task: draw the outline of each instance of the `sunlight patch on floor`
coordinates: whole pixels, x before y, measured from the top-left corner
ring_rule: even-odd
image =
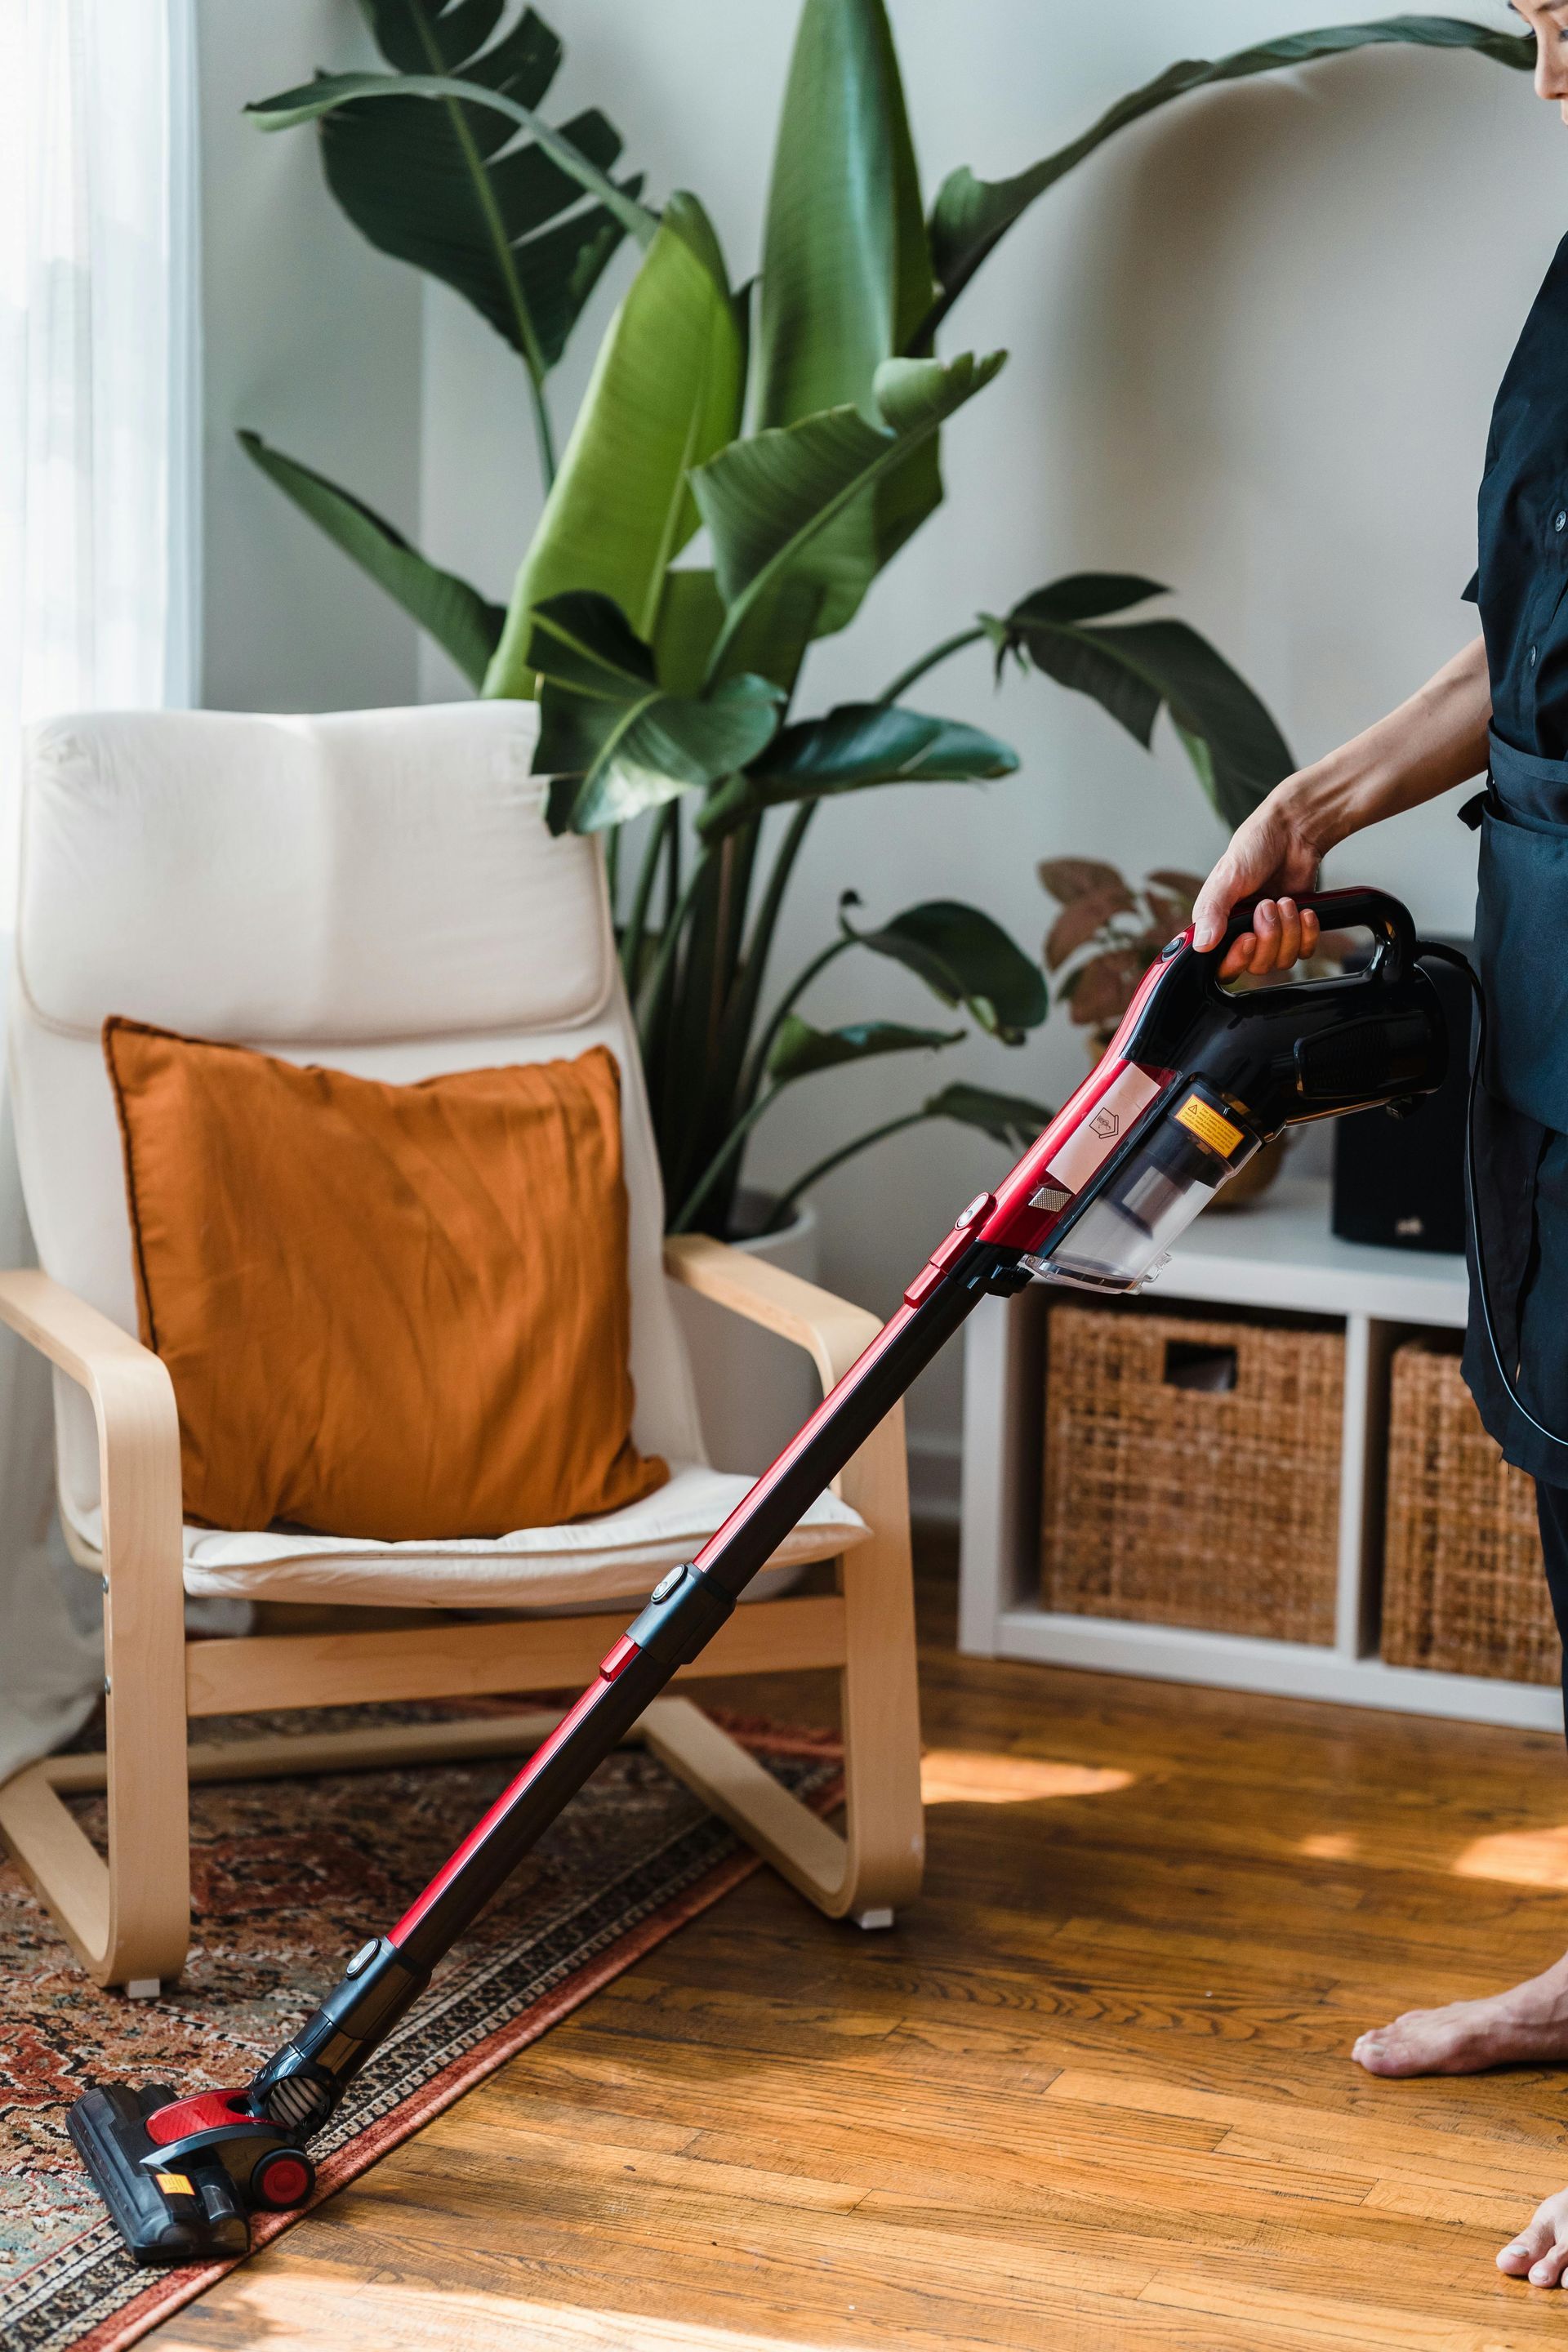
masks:
[[[1450,1866],[1455,1875],[1568,1890],[1568,1827],[1567,1823],[1538,1829],[1499,1832],[1477,1838],[1462,1850]]]
[[[249,2332],[238,2340],[285,2349],[337,2345],[347,2352],[447,2352],[459,2346],[467,2352],[849,2352],[846,2338],[791,2333],[787,2338],[715,2327],[672,2318],[526,2301],[505,2294],[377,2280],[374,2299],[375,2336],[366,2338],[363,2291],[313,2273],[257,2273],[224,2305],[226,2315],[242,2322]]]
[[[953,1802],[1005,1804],[1109,1793],[1131,1786],[1138,1776],[1127,1770],[983,1751],[932,1749],[922,1756],[921,1795],[926,1805]]]
[[[1355,1858],[1358,1851],[1358,1839],[1352,1832],[1318,1833],[1304,1838],[1300,1842],[1299,1850],[1303,1855],[1315,1859],[1332,1861],[1344,1861]]]

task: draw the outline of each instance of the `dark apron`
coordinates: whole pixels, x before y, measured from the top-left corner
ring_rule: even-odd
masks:
[[[1532,1413],[1549,1427],[1568,1432],[1568,762],[1518,751],[1494,733],[1490,740],[1490,774],[1481,822],[1477,949],[1488,1013],[1488,1039],[1475,1129],[1479,1224],[1497,1339],[1515,1386]],[[1510,1462],[1552,1486],[1568,1486],[1568,1448],[1542,1437],[1511,1405],[1498,1376],[1477,1305],[1476,1235],[1470,1235],[1471,1311],[1463,1369],[1486,1425]]]

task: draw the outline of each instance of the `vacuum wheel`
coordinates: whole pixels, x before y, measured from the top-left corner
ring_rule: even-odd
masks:
[[[306,2201],[315,2182],[315,2168],[305,2151],[286,2146],[271,2148],[258,2160],[251,2172],[249,2185],[251,2202],[262,2210],[283,2210],[297,2209]]]

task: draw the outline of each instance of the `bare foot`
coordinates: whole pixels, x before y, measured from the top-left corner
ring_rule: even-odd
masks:
[[[1510,2276],[1525,2276],[1531,2284],[1546,2287],[1561,2287],[1568,2266],[1568,2189],[1547,2199],[1538,2207],[1528,2227],[1496,2256],[1498,2267]]]
[[[1369,2073],[1382,2076],[1472,2073],[1511,2063],[1542,2063],[1568,2059],[1568,1958],[1567,1954],[1541,1975],[1495,1996],[1406,2012],[1389,2024],[1363,2033],[1353,2045],[1352,2057]],[[1564,2230],[1568,2232],[1568,2193],[1542,2207],[1531,2230],[1541,2225],[1541,2216],[1562,2206]]]

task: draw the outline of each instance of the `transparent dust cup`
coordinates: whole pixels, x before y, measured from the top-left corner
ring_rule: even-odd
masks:
[[[1192,1086],[1156,1119],[1102,1194],[1067,1228],[1058,1244],[1040,1255],[1026,1255],[1021,1263],[1039,1278],[1121,1293],[1138,1289],[1157,1273],[1172,1244],[1207,1205],[1222,1184],[1255,1155],[1262,1139],[1241,1124],[1236,1113],[1206,1087]]]

